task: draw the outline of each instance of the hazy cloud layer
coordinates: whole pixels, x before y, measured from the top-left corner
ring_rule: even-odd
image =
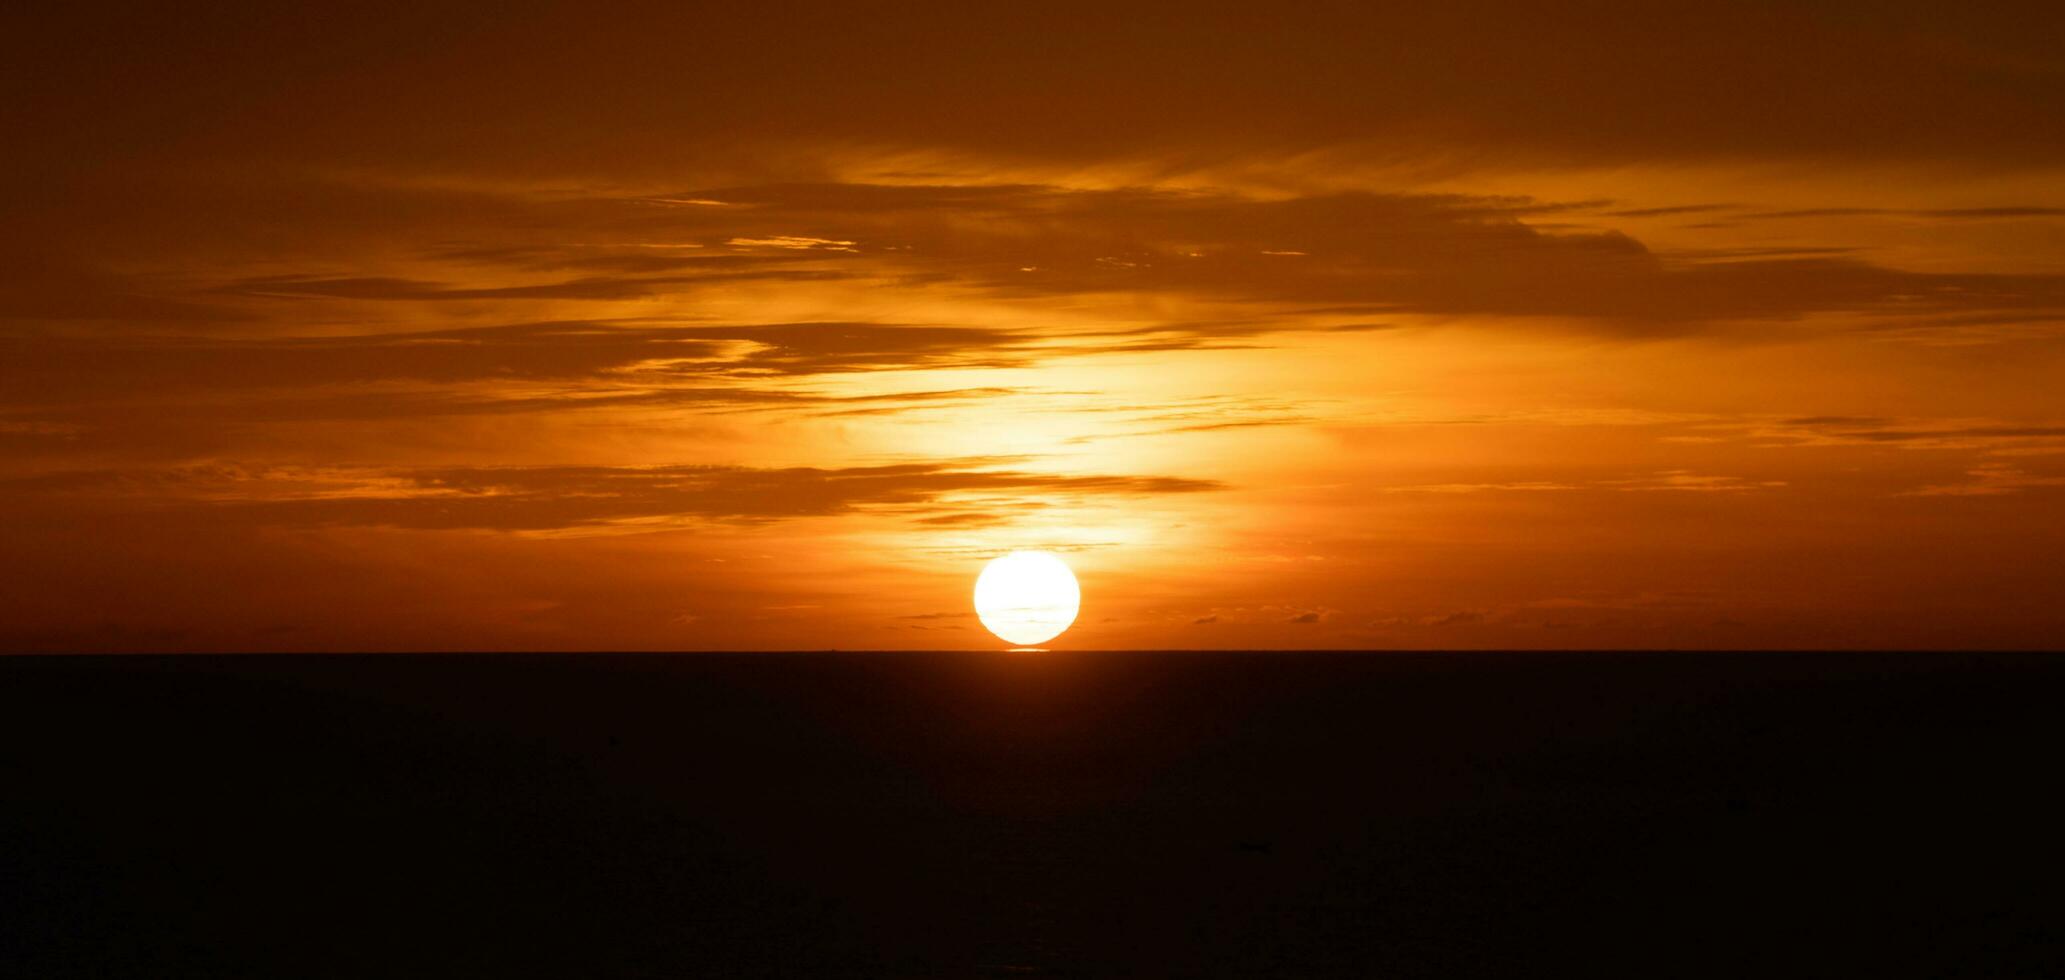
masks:
[[[1094,341],[1110,351],[1177,349],[1282,330],[1358,328],[1351,316],[1538,318],[1636,336],[1691,332],[1713,323],[1770,325],[1816,314],[1844,314],[1981,335],[1998,322],[2040,323],[2065,317],[2065,274],[1907,270],[1874,262],[1838,245],[1656,251],[1621,231],[1549,230],[1529,222],[1541,206],[1516,198],[1352,193],[1272,199],[1203,191],[1070,189],[1051,186],[900,186],[865,184],[785,184],[682,191],[695,205],[654,209],[629,200],[505,202],[505,213],[473,234],[533,239],[524,245],[455,244],[414,251],[430,276],[290,274],[240,275],[232,268],[190,267],[150,280],[109,270],[51,275],[44,266],[18,264],[0,273],[21,286],[0,293],[0,315],[37,328],[8,340],[20,364],[41,361],[67,386],[79,374],[69,362],[65,322],[92,318],[161,335],[133,349],[95,348],[109,378],[121,378],[127,361],[161,374],[184,358],[200,374],[233,361],[226,344],[186,351],[174,340],[186,320],[240,325],[245,361],[325,363],[332,378],[410,370],[443,381],[475,369],[525,378],[610,364],[635,345],[679,344],[680,360],[713,354],[716,341],[753,342],[761,351],[732,365],[735,370],[795,374],[954,362],[1025,363],[1026,335],[979,324],[760,327],[547,332],[540,325],[422,331],[434,308],[501,309],[514,321],[545,303],[574,304],[591,320],[690,314],[737,289],[855,284],[917,296],[986,295],[1007,303],[1151,298],[1228,304],[1229,317],[1129,328]],[[310,337],[309,321],[347,321],[355,334],[394,333],[381,341]],[[402,226],[378,263],[438,229]],[[271,330],[298,336],[270,347],[249,340]],[[593,274],[555,279],[551,271],[583,267]]]
[[[612,467],[511,467],[389,471],[349,469],[318,471],[221,465],[163,470],[81,472],[0,482],[0,499],[93,510],[138,506],[169,521],[294,526],[370,526],[418,529],[530,531],[697,520],[751,523],[882,510],[921,514],[951,506],[948,497],[977,495],[995,504],[1001,498],[1030,499],[1034,508],[1056,499],[1144,496],[1219,489],[1214,481],[1162,476],[1048,474],[1008,468],[986,459],[826,469],[806,467],[776,469],[706,466]]]

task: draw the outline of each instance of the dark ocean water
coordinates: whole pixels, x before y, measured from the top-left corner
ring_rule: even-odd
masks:
[[[1305,977],[1619,975],[2030,976],[2065,968],[2065,803],[2060,803],[2065,656],[1940,654],[1707,654],[972,653],[484,656],[15,658],[0,663],[0,974],[11,977]]]

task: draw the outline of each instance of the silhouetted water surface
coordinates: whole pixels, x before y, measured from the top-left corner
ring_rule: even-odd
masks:
[[[9,976],[422,977],[1537,976],[1564,969],[1666,976],[2024,974],[2063,963],[2053,909],[2065,812],[2054,795],[2065,732],[2065,659],[2022,655],[1706,654],[968,653],[0,659],[1,963]]]

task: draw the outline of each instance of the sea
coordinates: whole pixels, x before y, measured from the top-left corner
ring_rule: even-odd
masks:
[[[0,974],[9,977],[405,978],[1684,977],[2065,976],[2065,656],[2026,653],[969,651],[622,654],[67,656],[0,658]]]

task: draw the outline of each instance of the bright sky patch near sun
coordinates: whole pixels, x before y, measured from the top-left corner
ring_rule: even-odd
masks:
[[[0,561],[28,571],[0,595],[0,649],[743,649],[985,646],[967,584],[998,553],[1051,550],[1097,583],[1095,613],[1068,628],[1080,647],[2054,646],[2065,630],[2061,583],[2065,344],[2065,19],[2048,7],[1885,4],[1556,7],[1511,3],[1282,10],[1207,4],[1170,19],[1100,5],[641,9],[605,18],[578,4],[516,4],[485,26],[474,9],[430,3],[320,11],[226,4],[199,10],[9,10],[0,203]]]

